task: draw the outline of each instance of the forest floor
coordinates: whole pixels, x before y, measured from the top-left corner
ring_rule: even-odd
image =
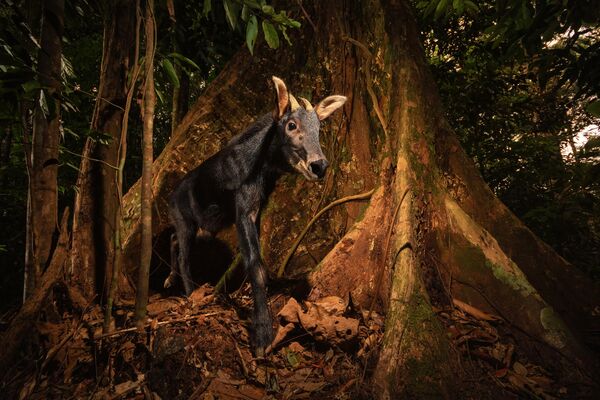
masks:
[[[275,342],[266,357],[254,358],[250,345],[249,316],[251,312],[251,295],[247,285],[230,295],[215,295],[210,285],[199,287],[189,298],[152,296],[148,308],[149,323],[143,332],[133,327],[133,304],[120,304],[115,313],[117,328],[107,334],[102,333],[102,311],[100,306],[83,304],[80,296],[65,285],[57,285],[38,318],[36,329],[26,340],[17,363],[0,377],[0,397],[10,399],[253,399],[366,399],[372,397],[369,379],[377,357],[377,349],[383,338],[383,317],[363,310],[334,296],[300,304],[287,294],[277,294],[270,298],[271,308],[279,324]],[[538,399],[577,398],[579,391],[523,357],[505,323],[500,319],[457,301],[453,307],[436,310],[459,358],[464,387],[463,398],[531,398]]]

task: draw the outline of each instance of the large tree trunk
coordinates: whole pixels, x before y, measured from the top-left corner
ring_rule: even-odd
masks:
[[[106,5],[103,55],[97,101],[92,123],[92,130],[110,137],[110,141],[107,145],[91,139],[86,140],[77,183],[78,190],[75,201],[73,223],[73,240],[70,275],[81,287],[86,296],[91,297],[98,292],[102,297],[106,295],[110,287],[112,267],[115,259],[115,220],[119,209],[118,176],[119,153],[125,106],[129,85],[129,71],[135,60],[133,59],[136,21],[136,2],[132,0],[113,0]]]
[[[593,371],[594,359],[584,344],[584,334],[596,321],[591,317],[600,304],[599,291],[584,276],[533,235],[490,191],[447,123],[420,44],[414,17],[403,0],[303,3],[313,22],[303,21],[304,30],[294,38],[294,46],[272,53],[262,47],[252,59],[245,49],[240,51],[187,114],[168,145],[154,164],[155,238],[167,237],[166,198],[182,175],[219,149],[234,134],[272,106],[267,83],[271,75],[283,76],[292,92],[316,100],[332,93],[349,96],[343,114],[324,127],[323,142],[332,165],[324,183],[310,183],[299,177],[282,178],[262,216],[263,254],[267,265],[274,271],[306,221],[331,199],[377,188],[368,206],[353,202],[334,210],[314,228],[288,270],[298,274],[314,268],[313,258],[321,261],[311,277],[313,298],[328,295],[350,296],[363,308],[386,313],[386,329],[373,379],[380,398],[454,396],[459,388],[455,354],[431,305],[451,305],[453,298],[502,317],[514,328],[525,352],[559,376],[576,375],[579,370]],[[125,197],[125,227],[126,259],[136,260],[139,243],[139,181]]]
[[[34,106],[33,129],[30,157],[29,186],[27,214],[28,231],[26,246],[24,284],[24,298],[32,294],[50,258],[54,239],[57,231],[58,193],[57,179],[60,136],[60,104],[61,82],[62,38],[64,26],[64,0],[47,0],[42,3],[41,42],[38,59],[38,78],[41,85],[47,89],[40,92],[40,97]]]

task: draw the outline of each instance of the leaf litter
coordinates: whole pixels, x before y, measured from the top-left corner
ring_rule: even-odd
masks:
[[[313,302],[300,303],[292,297],[278,295],[271,298],[271,308],[277,324],[277,338],[264,358],[255,358],[251,350],[251,302],[250,288],[246,286],[229,296],[215,294],[211,286],[203,285],[188,298],[151,296],[148,307],[148,323],[142,332],[135,328],[133,304],[120,304],[115,311],[115,324],[118,328],[108,333],[102,333],[102,309],[95,304],[83,311],[66,299],[69,293],[53,294],[45,306],[21,355],[20,362],[4,373],[0,385],[0,392],[17,399],[167,399],[300,399],[321,398],[349,399],[370,397],[360,383],[368,357],[383,337],[383,319],[374,312],[368,324],[363,320],[367,313],[356,310],[339,297],[329,297]]]
[[[189,298],[152,295],[148,305],[148,323],[143,331],[136,330],[133,318],[134,305],[126,303],[119,305],[114,312],[116,329],[108,333],[102,333],[103,311],[98,305],[86,306],[78,294],[63,286],[61,290],[54,290],[21,351],[19,362],[1,375],[0,390],[3,398],[28,399],[202,399],[351,399],[372,398],[367,384],[383,338],[384,316],[333,296],[302,302],[283,294],[273,295],[269,301],[275,324],[276,337],[264,358],[255,358],[251,350],[251,324],[248,318],[252,309],[251,291],[247,284],[231,295],[216,295],[210,285],[200,286]],[[454,298],[452,305],[434,308],[453,346],[465,361],[463,367],[472,385],[465,387],[464,398],[522,398],[547,400],[578,397],[576,390],[525,356],[507,323],[501,318]]]
[[[448,337],[462,356],[470,362],[476,364],[478,370],[486,374],[496,385],[519,398],[550,400],[561,398],[571,398],[573,394],[545,369],[528,360],[518,349],[516,340],[502,318],[487,313],[457,299],[452,300],[453,305],[436,310],[438,316],[446,328]]]

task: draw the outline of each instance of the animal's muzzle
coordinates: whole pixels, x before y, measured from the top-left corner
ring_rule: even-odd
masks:
[[[320,179],[324,177],[326,171],[329,164],[327,160],[325,159],[321,159],[310,163],[309,167],[310,167],[311,172],[317,176]]]

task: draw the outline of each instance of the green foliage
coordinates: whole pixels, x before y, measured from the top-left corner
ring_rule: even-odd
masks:
[[[163,58],[162,63],[162,65],[169,79],[174,86],[178,88],[180,87],[180,82],[174,67],[172,63],[170,62],[168,58]]]
[[[550,50],[540,30],[535,34],[527,15],[534,19],[546,7],[541,3],[534,8],[529,2],[521,1],[478,2],[479,12],[448,12],[435,19],[435,15],[421,6],[421,22],[424,34],[424,44],[450,120],[467,152],[475,161],[486,181],[503,202],[539,236],[556,249],[559,253],[595,278],[600,280],[600,267],[597,262],[600,256],[600,173],[598,139],[591,139],[586,146],[568,157],[560,153],[565,148],[570,148],[575,135],[588,125],[600,122],[594,119],[597,93],[586,81],[593,74],[587,61],[573,64],[561,61],[565,51]],[[585,39],[591,48],[598,45],[597,26],[588,25],[591,35]],[[539,45],[525,49],[528,42],[539,35]],[[575,66],[577,70],[574,80],[565,78]],[[556,25],[550,32],[560,32],[560,25]],[[492,36],[490,27],[501,35]],[[556,33],[545,36],[555,39]],[[520,8],[509,6],[518,3]],[[508,6],[497,8],[500,3]],[[554,46],[563,45],[553,41]]]
[[[590,114],[595,117],[600,117],[600,100],[597,100],[590,103],[586,106],[586,111]]]
[[[247,24],[246,35],[246,43],[249,50],[253,55],[253,51],[258,32],[258,21],[255,15],[250,16]]]
[[[265,39],[269,47],[275,49],[279,47],[279,38],[276,30],[272,24],[270,22],[266,21],[262,21],[262,26],[264,34]]]
[[[419,1],[416,3],[416,7],[421,13],[421,15],[427,18],[433,18],[434,20],[438,20],[442,18],[447,19],[453,16],[460,17],[466,13],[469,14],[474,14],[479,11],[479,7],[473,2],[469,0],[431,0],[429,1]]]
[[[258,21],[261,20],[261,25],[265,40],[269,47],[273,49],[277,49],[280,43],[277,29],[279,29],[288,43],[292,44],[287,34],[287,28],[299,28],[301,25],[299,21],[295,20],[288,16],[285,10],[276,12],[273,6],[267,4],[266,0],[255,1],[249,0],[221,0],[229,26],[234,30],[239,27],[239,19],[246,23],[246,44],[251,54],[254,54],[254,48],[258,32]],[[212,9],[212,4],[210,0],[205,0],[204,5],[204,15],[208,15]]]

